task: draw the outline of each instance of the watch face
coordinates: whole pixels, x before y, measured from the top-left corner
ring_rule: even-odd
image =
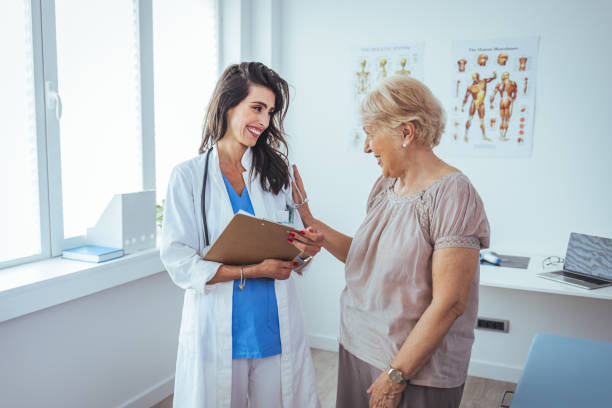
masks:
[[[396,383],[403,383],[404,381],[402,374],[399,370],[394,369],[390,369],[389,371],[389,375],[391,380]]]

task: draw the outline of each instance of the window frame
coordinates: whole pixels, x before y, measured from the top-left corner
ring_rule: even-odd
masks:
[[[60,132],[59,120],[56,109],[58,99],[61,107],[61,95],[56,98],[51,91],[57,91],[58,78],[55,22],[55,0],[30,0],[31,16],[34,94],[39,189],[40,227],[41,251],[37,254],[0,262],[0,269],[62,255],[63,249],[85,244],[85,236],[64,238],[63,217]],[[151,0],[133,0],[138,13],[140,89],[141,108],[140,121],[142,144],[142,190],[155,189],[155,156],[153,58],[153,6]]]
[[[44,82],[42,52],[42,31],[41,0],[32,0],[28,2],[30,9],[31,26],[33,75],[35,124],[37,151],[38,197],[39,201],[40,237],[40,253],[24,257],[11,259],[0,263],[0,269],[47,258],[51,256],[50,243],[50,232],[49,194],[47,174],[47,150],[45,130],[45,120],[44,113],[45,107]]]

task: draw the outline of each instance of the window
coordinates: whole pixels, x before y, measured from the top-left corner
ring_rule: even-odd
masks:
[[[55,0],[55,19],[57,50],[57,68],[58,86],[62,102],[62,114],[59,124],[61,159],[61,174],[64,238],[70,238],[86,234],[86,228],[93,226],[114,194],[139,191],[143,189],[142,172],[142,147],[140,89],[140,69],[138,5],[129,0],[84,1],[80,0]]]
[[[154,5],[153,14],[155,77],[156,189],[158,203],[165,199],[167,184],[172,168],[177,164],[196,156],[201,142],[201,134],[204,115],[218,76],[218,33],[216,0],[184,0],[180,2],[157,1]]]
[[[2,195],[0,202],[0,264],[11,259],[28,257],[41,253],[41,234],[39,198],[38,156],[36,134],[36,116],[34,86],[34,75],[31,10],[28,3],[20,1],[11,1],[0,4],[0,49],[2,60],[11,62],[0,64],[0,78],[3,78],[2,93],[0,100],[0,184]]]
[[[163,198],[171,167],[197,153],[204,110],[217,77],[217,0],[182,0],[174,2],[142,0],[12,0],[0,3],[0,53],[4,62],[0,67],[3,83],[3,96],[0,100],[0,253],[0,268],[60,254],[63,249],[84,243],[87,228],[92,227],[114,194],[161,186],[157,197]],[[153,117],[154,108],[159,111],[157,119]],[[160,137],[154,136],[154,122]],[[156,53],[154,70],[153,47]]]

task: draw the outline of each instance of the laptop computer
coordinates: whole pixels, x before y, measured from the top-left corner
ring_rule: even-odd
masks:
[[[539,273],[538,276],[548,279],[587,289],[595,289],[612,285],[612,239],[576,233],[571,233],[567,249],[563,270],[543,273]]]

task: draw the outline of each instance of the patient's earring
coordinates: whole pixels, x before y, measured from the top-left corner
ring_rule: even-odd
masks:
[[[407,129],[402,129],[403,136],[406,137],[408,136],[409,132]],[[406,148],[407,147],[407,143],[405,142],[402,144],[402,148]]]

